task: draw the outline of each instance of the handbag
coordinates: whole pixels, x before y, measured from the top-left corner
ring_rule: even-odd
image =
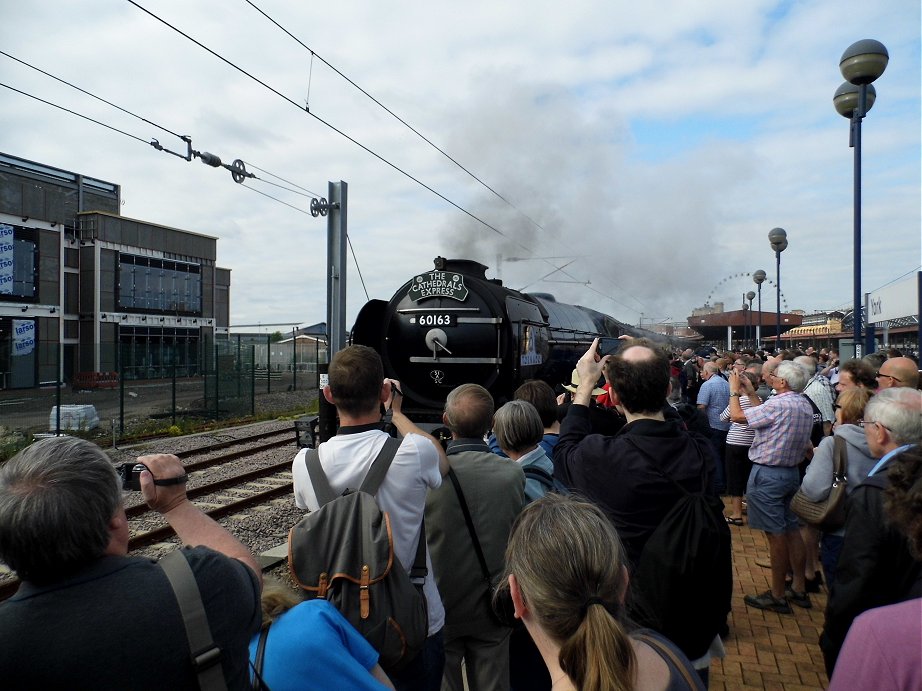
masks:
[[[791,510],[804,522],[819,529],[824,532],[833,532],[845,525],[845,504],[847,483],[847,456],[846,441],[837,435],[834,439],[834,463],[832,483],[829,493],[826,499],[817,502],[810,500],[799,488],[791,501]]]
[[[487,610],[493,622],[500,626],[508,627],[510,624],[506,617],[500,616],[494,608],[493,603],[496,587],[491,578],[481,546],[474,527],[472,518],[459,481],[452,467],[448,472],[448,476],[452,483],[458,498],[473,545],[477,557],[481,567],[483,579],[486,586]]]

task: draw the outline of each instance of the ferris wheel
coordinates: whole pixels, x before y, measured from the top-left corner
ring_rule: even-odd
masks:
[[[741,272],[726,276],[711,288],[708,294],[705,302],[705,306],[709,306],[713,297],[718,296],[725,295],[730,288],[737,286],[741,287],[740,294],[743,294],[750,290],[754,289],[753,272]],[[779,291],[780,293],[782,309],[788,311],[788,305],[783,291]],[[775,287],[776,291],[778,287],[776,282],[770,278],[766,277],[764,283]]]

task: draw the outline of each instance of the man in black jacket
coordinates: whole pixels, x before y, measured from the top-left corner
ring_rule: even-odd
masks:
[[[872,456],[881,459],[861,484],[849,495],[846,511],[845,537],[836,570],[835,579],[831,585],[820,644],[824,657],[827,673],[831,675],[839,652],[854,618],[866,610],[921,596],[922,563],[915,561],[910,552],[906,536],[886,520],[883,508],[885,491],[889,486],[887,468],[891,459],[920,441],[922,437],[922,392],[906,388],[892,388],[877,393],[867,405],[862,423]]]
[[[638,339],[627,343],[618,355],[598,357],[595,342],[577,363],[580,383],[573,395],[573,402],[561,424],[559,441],[554,452],[555,477],[599,505],[612,521],[624,543],[629,562],[635,565],[648,538],[682,494],[668,478],[672,478],[689,492],[699,492],[710,486],[714,465],[708,441],[699,435],[685,431],[680,421],[665,418],[663,412],[670,384],[669,362],[664,352],[646,340]],[[588,409],[594,385],[604,369],[611,388],[612,403],[621,405],[628,423],[614,436],[591,434]]]

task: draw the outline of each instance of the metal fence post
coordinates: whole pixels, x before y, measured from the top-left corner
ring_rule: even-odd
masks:
[[[251,376],[251,385],[250,389],[251,397],[251,416],[255,417],[255,391],[256,377],[255,358],[256,346],[254,344],[250,346],[251,364],[250,368]]]
[[[61,431],[62,395],[62,386],[61,365],[63,344],[59,342],[57,346],[56,381],[56,424],[55,435],[60,437]]]
[[[172,367],[172,425],[176,426],[176,419],[177,405],[176,401],[177,387],[177,366],[175,356],[174,357],[174,361]]]

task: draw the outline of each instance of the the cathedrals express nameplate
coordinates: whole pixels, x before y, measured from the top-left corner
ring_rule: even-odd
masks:
[[[417,302],[427,298],[444,297],[463,302],[467,299],[469,292],[464,283],[464,276],[458,273],[438,271],[434,271],[414,276],[407,294],[412,300]]]

